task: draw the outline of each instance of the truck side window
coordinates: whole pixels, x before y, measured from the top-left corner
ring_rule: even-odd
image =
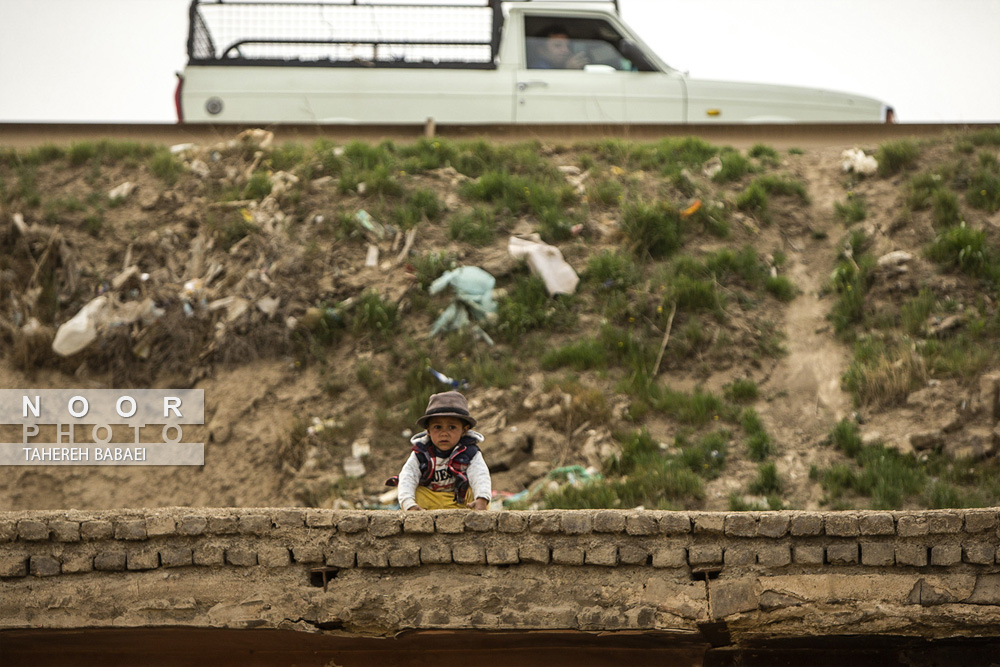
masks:
[[[615,29],[606,22],[586,19],[571,19],[569,23],[562,23],[555,17],[550,18],[533,16],[526,18],[525,27],[526,62],[528,69],[583,69],[588,65],[598,64],[612,67],[617,70],[632,70],[636,69],[630,60],[622,55],[617,46],[622,38]]]

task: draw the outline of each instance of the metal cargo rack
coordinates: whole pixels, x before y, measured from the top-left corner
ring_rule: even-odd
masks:
[[[355,0],[328,0],[321,2],[262,0],[192,0],[189,9],[188,59],[190,65],[276,65],[362,67],[449,67],[491,69],[495,67],[503,21],[503,2],[528,2],[532,0],[489,0],[451,4],[415,0],[363,2]],[[585,0],[607,4],[609,0]],[[610,0],[614,6],[618,12],[618,0]]]

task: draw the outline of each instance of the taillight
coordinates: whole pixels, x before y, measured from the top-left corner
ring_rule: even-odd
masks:
[[[181,102],[182,89],[184,81],[183,75],[177,71],[176,75],[178,79],[174,95],[175,109],[178,123],[184,123],[183,112]]]

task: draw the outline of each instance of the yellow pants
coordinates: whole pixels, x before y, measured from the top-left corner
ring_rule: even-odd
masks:
[[[426,486],[418,485],[415,494],[415,501],[423,510],[450,509],[468,509],[467,505],[459,504],[456,500],[453,492],[438,492],[432,491]],[[466,502],[471,504],[474,500],[471,488],[467,491],[466,498]]]

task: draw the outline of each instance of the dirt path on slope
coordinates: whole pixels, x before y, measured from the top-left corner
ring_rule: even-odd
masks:
[[[781,359],[761,389],[770,400],[759,405],[758,411],[776,444],[778,469],[787,486],[786,497],[807,497],[808,509],[817,508],[819,498],[814,490],[810,495],[808,476],[810,465],[826,465],[831,452],[819,444],[837,421],[851,413],[851,397],[841,389],[841,377],[849,361],[849,350],[833,336],[832,328],[827,318],[833,298],[820,296],[832,270],[845,228],[834,218],[834,203],[844,196],[839,165],[840,148],[811,151],[795,159],[799,178],[807,184],[812,203],[808,211],[809,218],[805,233],[784,236],[787,257],[786,274],[800,290],[800,294],[787,306],[785,327],[787,355]]]

